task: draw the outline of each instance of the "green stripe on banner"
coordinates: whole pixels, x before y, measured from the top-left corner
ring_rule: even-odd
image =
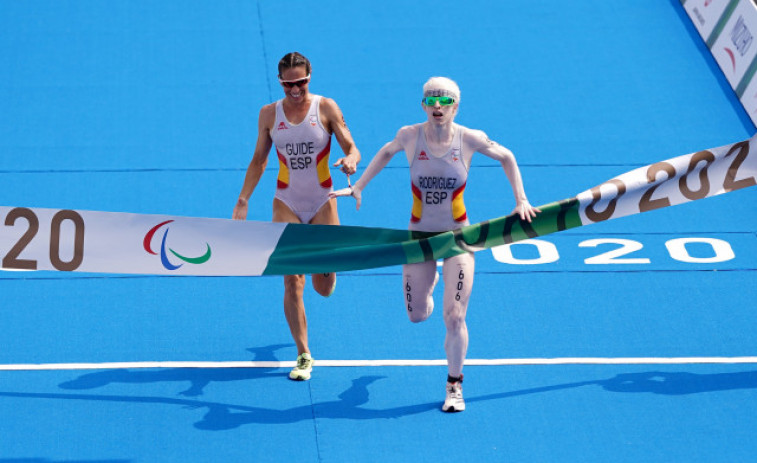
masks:
[[[745,93],[746,89],[757,71],[757,56],[755,56],[750,64],[750,65],[736,88],[735,91],[739,99],[741,99]]]
[[[473,252],[581,226],[578,210],[578,201],[574,198],[541,206],[542,211],[530,224],[512,215],[463,227],[459,230],[437,233],[412,232],[387,229],[338,226],[289,224],[286,228],[273,253],[263,274],[268,275],[307,273],[322,273],[364,269],[442,259],[468,252]]]
[[[211,276],[248,276],[323,273],[366,269],[436,260],[538,237],[581,226],[701,199],[757,185],[757,135],[748,140],[674,158],[629,171],[568,199],[541,206],[541,212],[530,224],[513,215],[473,224],[454,231],[431,233],[364,227],[292,224],[109,212],[0,207],[0,255],[3,269],[73,271],[103,273]],[[60,233],[63,223],[71,232]]]
[[[411,231],[347,226],[288,224],[285,229],[274,251],[268,260],[268,264],[262,275],[280,275],[310,273],[326,273],[334,271],[354,270],[395,265],[407,261],[401,243],[412,241]]]
[[[544,235],[580,226],[581,222],[578,212],[578,200],[572,199],[553,203],[540,207],[542,212],[530,223],[520,220],[516,215],[512,215],[467,226],[455,231],[443,232],[427,239],[433,250],[433,259],[440,259],[450,257],[466,252],[473,252]],[[413,260],[408,263],[420,262],[422,260]]]
[[[716,24],[706,42],[707,47],[711,49],[719,37],[736,8],[741,0],[730,0],[730,1],[724,12]]]

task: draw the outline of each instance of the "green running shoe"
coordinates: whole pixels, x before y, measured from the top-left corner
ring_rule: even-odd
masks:
[[[289,378],[293,380],[300,381],[309,380],[311,376],[312,367],[314,362],[313,358],[311,357],[310,353],[302,353],[297,358],[296,366],[291,370],[289,374]]]

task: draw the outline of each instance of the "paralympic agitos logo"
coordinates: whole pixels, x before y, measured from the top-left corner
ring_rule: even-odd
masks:
[[[208,261],[211,256],[211,247],[206,243],[207,248],[206,253],[198,257],[191,257],[183,256],[167,246],[167,237],[170,227],[166,227],[161,241],[160,252],[161,264],[168,270],[175,270],[183,266],[183,263],[175,265],[169,260],[167,252],[168,251],[183,262],[193,264],[202,264]],[[154,236],[160,228],[174,221],[172,220],[167,220],[155,226],[148,231],[143,240],[143,246],[146,252],[153,255],[158,255],[158,252],[153,251],[151,243]]]

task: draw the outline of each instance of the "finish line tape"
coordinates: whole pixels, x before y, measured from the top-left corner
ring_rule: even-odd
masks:
[[[572,198],[539,206],[542,211],[530,224],[512,215],[470,225],[454,231],[432,234],[380,228],[293,224],[157,215],[0,206],[0,253],[3,269],[69,271],[100,273],[214,276],[253,276],[322,273],[365,269],[435,260],[537,237],[585,225],[693,201],[757,185],[756,134],[749,140],[681,156],[636,169],[611,179]]]

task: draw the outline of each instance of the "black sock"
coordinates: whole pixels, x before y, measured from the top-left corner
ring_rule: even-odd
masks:
[[[461,373],[460,377],[453,377],[449,375],[448,374],[447,381],[449,383],[454,383],[458,382],[462,383],[463,381],[463,376]]]

